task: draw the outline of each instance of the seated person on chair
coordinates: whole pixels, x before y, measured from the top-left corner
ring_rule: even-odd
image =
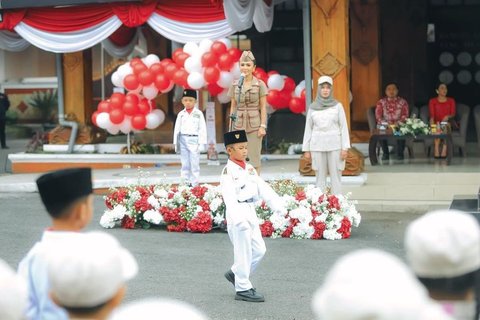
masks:
[[[430,124],[436,124],[440,122],[448,122],[455,117],[456,111],[456,104],[454,99],[447,96],[448,89],[446,83],[439,83],[436,88],[437,97],[430,99],[429,104]],[[434,139],[434,156],[436,159],[441,158],[446,158],[447,154],[447,147],[444,139]],[[441,156],[440,153],[440,145],[442,145],[441,152]]]
[[[395,125],[399,122],[404,122],[409,114],[408,104],[406,100],[398,96],[398,85],[393,82],[388,82],[385,88],[385,96],[376,103],[375,115],[377,124],[381,124],[382,122],[386,122],[390,125]],[[405,140],[397,140],[397,159],[402,160],[405,146]],[[382,160],[389,160],[389,155],[388,144],[386,140],[382,140],[382,147],[383,153]]]

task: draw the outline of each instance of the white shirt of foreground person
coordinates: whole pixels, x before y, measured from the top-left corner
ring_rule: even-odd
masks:
[[[260,231],[258,219],[256,215],[255,202],[261,199],[265,200],[272,210],[284,212],[283,201],[267,183],[263,179],[258,176],[254,167],[247,163],[245,169],[228,159],[227,164],[223,170],[220,182],[221,190],[226,207],[227,228],[229,236],[234,248],[234,263],[231,269],[235,275],[235,289],[237,292],[251,289],[253,287],[249,279],[250,275],[256,268],[266,251],[265,244]]]

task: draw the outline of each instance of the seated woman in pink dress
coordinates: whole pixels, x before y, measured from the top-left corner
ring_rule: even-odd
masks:
[[[455,117],[456,111],[456,104],[454,99],[447,96],[448,89],[446,83],[439,83],[436,89],[437,97],[430,99],[429,106],[430,124],[436,124],[440,122],[447,122]],[[444,139],[434,139],[434,157],[438,159],[439,158],[446,158],[447,154],[447,150],[446,145]],[[440,145],[442,146],[440,155]]]

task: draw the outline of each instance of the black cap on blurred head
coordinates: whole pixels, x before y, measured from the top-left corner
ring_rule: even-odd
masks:
[[[37,179],[36,183],[42,200],[47,210],[53,218],[58,218],[64,209],[78,199],[92,193],[92,189],[91,168],[74,168],[55,171],[43,175]]]
[[[224,142],[225,146],[227,146],[231,144],[246,142],[248,142],[247,137],[245,130],[237,130],[239,131],[234,131],[228,132],[224,134]]]
[[[197,92],[194,90],[188,89],[184,89],[183,93],[182,98],[185,97],[191,97],[195,99],[197,99]]]

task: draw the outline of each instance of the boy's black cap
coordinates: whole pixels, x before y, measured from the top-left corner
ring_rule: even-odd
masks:
[[[39,177],[36,181],[39,193],[44,204],[47,210],[54,218],[58,218],[59,216],[65,208],[76,200],[92,193],[92,189],[91,168],[73,168],[50,172]]]
[[[247,137],[245,130],[237,130],[239,131],[234,131],[228,132],[224,134],[224,142],[225,146],[227,146],[231,144],[246,142],[248,142]]]
[[[182,97],[191,97],[197,99],[197,92],[194,90],[188,89],[184,89]]]

